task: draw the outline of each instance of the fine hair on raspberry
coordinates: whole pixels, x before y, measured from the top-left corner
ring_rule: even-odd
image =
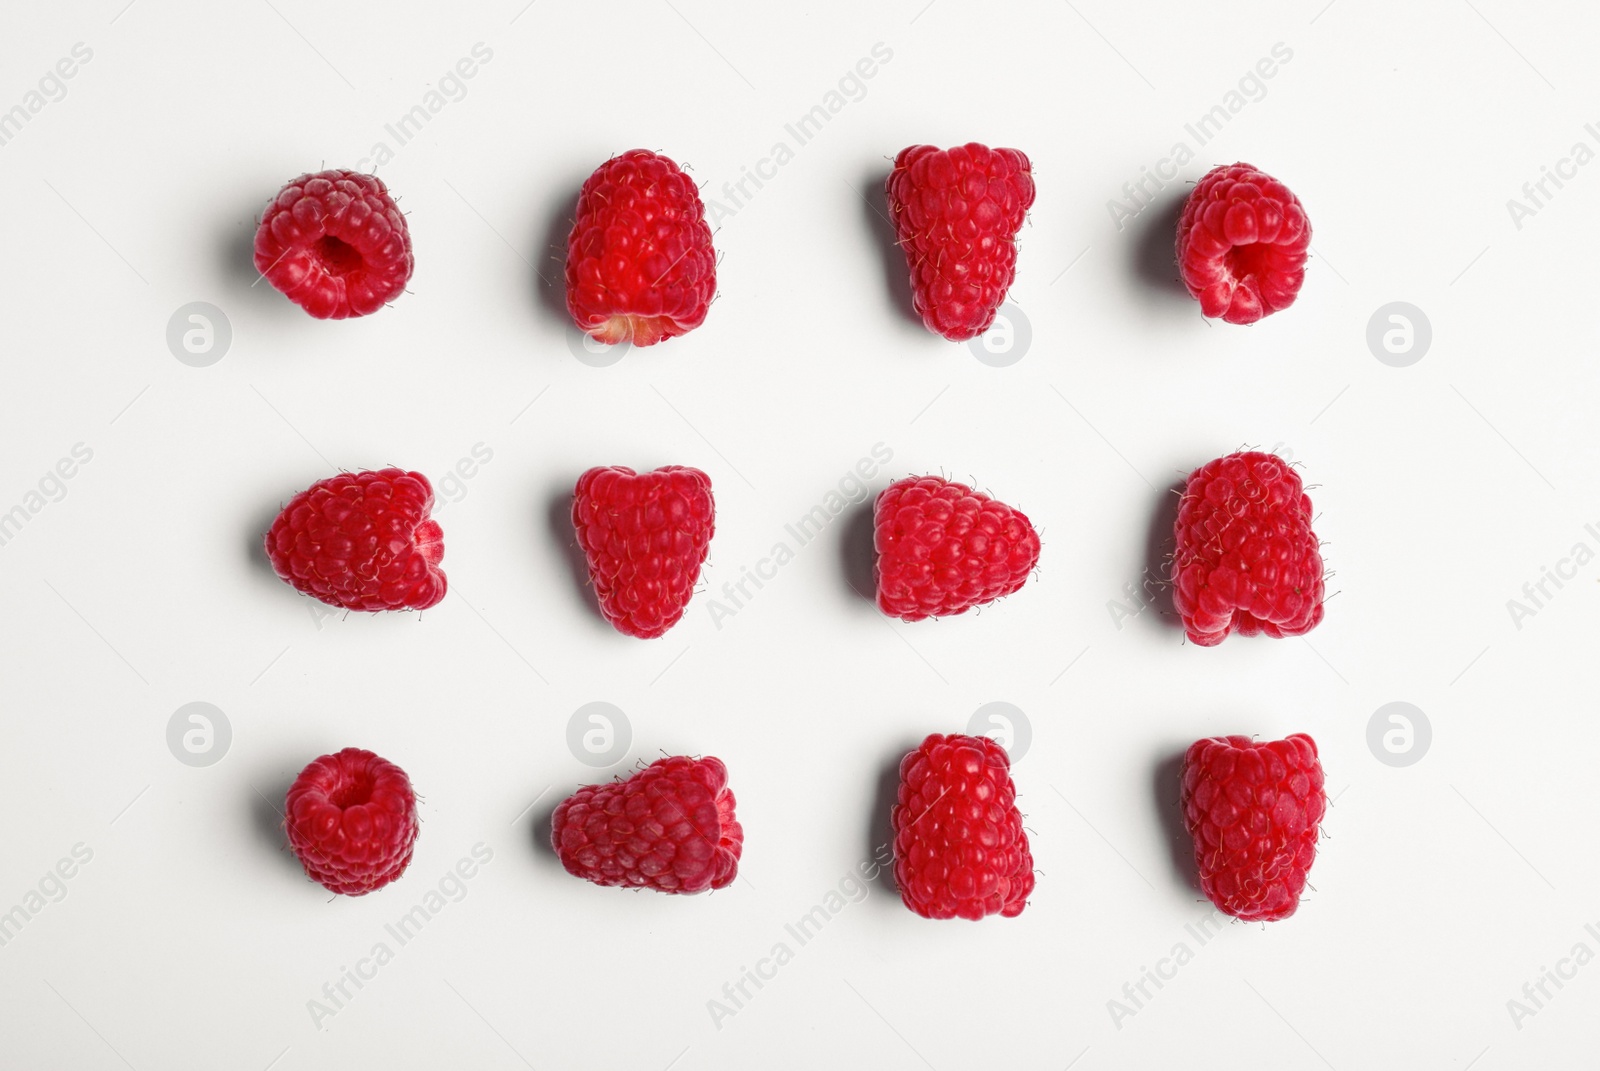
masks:
[[[276,574],[296,590],[338,608],[361,611],[424,610],[440,603],[447,591],[447,577],[439,565],[444,553],[442,528],[429,516],[434,500],[432,485],[423,474],[391,468],[341,474],[320,481],[295,495],[278,515],[265,537],[266,554]]]
[[[736,879],[744,832],[735,815],[736,802],[724,762],[714,757],[667,756],[654,762],[625,779],[580,788],[557,806],[551,821],[551,844],[566,871],[600,886],[647,889],[673,894],[692,894],[725,888]]]
[[[1010,918],[1022,913],[1035,884],[1033,862],[1006,751],[990,737],[934,733],[901,760],[897,798],[890,815],[894,833],[895,879],[905,906],[923,918],[978,920],[995,913]]]
[[[909,622],[961,614],[1019,591],[1039,561],[1040,539],[1025,514],[964,484],[935,476],[910,477],[893,483],[876,497],[874,508],[876,600],[882,613]]]
[[[1029,158],[1017,149],[996,149],[974,142],[943,151],[931,145],[913,145],[900,151],[884,186],[890,215],[910,273],[914,308],[928,329],[954,342],[979,337],[990,327],[1016,276],[1017,235],[1036,196]]]
[[[376,890],[399,878],[409,865],[420,828],[416,808],[416,795],[403,769],[367,750],[351,747],[316,759],[305,767],[287,792],[284,808],[284,828],[290,845],[309,877],[336,893],[359,896]]]
[[[602,615],[620,633],[642,639],[659,638],[682,619],[697,584],[715,532],[715,505],[709,475],[689,466],[668,465],[642,474],[624,466],[599,466],[582,473],[574,489],[572,512],[574,529]]]
[[[1304,733],[1264,743],[1239,734],[1198,740],[1185,753],[1181,778],[1181,806],[1186,830],[1191,834],[1202,891],[1225,914],[1248,921],[1278,921],[1292,916],[1298,908],[1315,856],[1321,821],[1326,811],[1325,778],[1315,742]]]
[[[1200,301],[1202,314],[1234,324],[1251,324],[1294,303],[1303,283],[1312,228],[1300,200],[1282,183],[1249,164],[1239,163],[1214,168],[1195,186],[1181,212],[1176,236],[1176,254],[1181,278],[1191,295]]]
[[[300,176],[284,186],[264,211],[253,243],[256,269],[270,284],[318,320],[367,316],[402,295],[413,272],[414,260],[407,221],[383,181],[375,176],[339,168]]]
[[[1171,565],[1174,605],[1190,640],[1200,646],[1216,646],[1232,633],[1280,638],[1302,635],[1319,625],[1324,615],[1325,572],[1320,541],[1312,528],[1313,508],[1297,471],[1277,455],[1255,451],[1241,451],[1211,461],[1191,473],[1181,497],[1175,527],[1175,548]]]
[[[568,242],[565,273],[567,306],[577,328],[602,343],[648,346],[689,332],[703,324],[716,290],[716,256],[699,192],[693,180],[672,159],[650,150],[630,150],[603,163],[582,185]]]

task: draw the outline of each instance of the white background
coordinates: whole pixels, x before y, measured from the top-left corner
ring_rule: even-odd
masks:
[[[0,152],[0,312],[5,322],[0,511],[18,504],[77,442],[94,457],[0,549],[5,745],[0,751],[0,908],[18,902],[80,841],[94,856],[0,953],[4,1066],[83,1068],[539,1067],[573,1068],[1257,1066],[1359,1068],[1573,1066],[1594,1058],[1600,966],[1587,965],[1519,1026],[1506,1003],[1600,928],[1592,561],[1517,627],[1506,605],[1581,542],[1600,550],[1594,298],[1600,167],[1587,166],[1517,228],[1506,206],[1600,121],[1589,7],[1497,1],[981,5],[973,0],[736,5],[687,0],[340,6],[294,0],[108,2],[9,7],[0,41],[0,109],[16,104],[79,41],[94,57]],[[1025,914],[973,924],[916,919],[880,879],[719,1028],[707,1008],[882,841],[895,761],[928,731],[960,731],[991,700],[1024,710],[1033,741],[1014,769],[1040,876]],[[1313,492],[1336,596],[1311,637],[1195,648],[1156,606],[1117,626],[1109,607],[1158,558],[1175,479],[1241,444],[1292,454]],[[960,620],[891,625],[854,591],[865,507],[853,507],[718,629],[707,606],[880,441],[894,456],[871,490],[912,472],[964,477],[1028,513],[1045,541],[1039,572],[1014,598]],[[719,296],[703,329],[600,369],[573,358],[559,292],[561,246],[578,186],[599,161],[634,146],[672,154],[732,211],[718,220]],[[1012,297],[1032,324],[1031,350],[1004,369],[927,333],[902,309],[903,267],[874,208],[889,158],[906,144],[974,140],[1026,150],[1038,184]],[[1171,759],[1199,735],[1314,733],[1334,798],[1307,902],[1286,923],[1233,926],[1199,949],[1184,928],[1207,915],[1175,841]],[[441,510],[451,597],[427,614],[321,619],[266,568],[258,541],[283,500],[331,471],[397,464],[440,478],[480,443],[493,455]],[[356,163],[480,41],[493,58],[380,172],[407,210],[418,264],[407,296],[359,322],[316,322],[255,278],[248,253],[256,216],[279,186],[302,171]],[[567,877],[542,843],[560,795],[664,752],[717,754],[728,763],[747,840],[738,884],[700,899],[606,891]],[[613,633],[586,602],[568,552],[564,499],[582,469],[692,463],[713,476],[719,515],[704,592],[669,636],[646,644]],[[1206,323],[1173,282],[1167,244],[1186,181],[1242,158],[1296,190],[1314,223],[1314,260],[1294,308],[1250,329]],[[405,879],[374,896],[331,900],[282,849],[273,806],[305,761],[351,744],[401,763],[422,793],[423,834]],[[335,1015],[313,1025],[313,1001],[481,841],[494,859]],[[893,59],[742,208],[720,196],[881,41]],[[634,734],[624,764],[596,772],[567,749],[568,717],[595,699],[622,707]],[[1400,299],[1426,311],[1434,344],[1411,368],[1382,365],[1364,341],[1373,310]],[[215,766],[183,766],[165,743],[172,712],[197,699],[226,711],[233,745]],[[191,300],[224,309],[234,340],[219,364],[189,368],[166,347],[167,320]],[[1368,719],[1396,699],[1425,710],[1435,736],[1422,762],[1393,769],[1367,748]],[[1196,149],[1185,132],[1280,42],[1293,54],[1212,143]],[[1120,231],[1106,203],[1184,140],[1196,157]],[[1120,1023],[1108,1005],[1182,941],[1195,955]]]

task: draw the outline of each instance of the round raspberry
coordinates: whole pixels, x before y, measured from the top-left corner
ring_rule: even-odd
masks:
[[[340,319],[371,314],[403,293],[415,265],[406,220],[383,182],[375,176],[338,169],[303,175],[287,184],[268,205],[259,224],[254,246],[254,266],[269,283],[317,319]]]
[[[1289,917],[1296,910],[1314,859],[1320,823],[1326,809],[1323,771],[1313,739],[1299,733],[1279,741],[1259,742],[1238,735],[1197,740],[1186,752],[1182,771],[1181,804],[1186,828],[1193,838],[1202,891],[1223,913],[1245,920],[1273,921]]]
[[[434,501],[431,485],[423,474],[391,468],[343,474],[320,481],[293,497],[276,518],[265,538],[266,552],[277,575],[299,591],[339,608],[363,611],[428,609],[446,597],[446,575],[438,566],[444,552],[440,525],[427,517]]]
[[[285,826],[289,843],[309,877],[334,892],[354,896],[375,891],[400,877],[410,863],[419,830],[414,791],[406,774],[399,767],[369,751],[352,747],[314,760],[298,775],[285,800]]]
[[[566,277],[568,310],[579,329],[599,341],[645,346],[686,333],[703,323],[716,288],[716,258],[701,199],[694,183],[670,158],[645,150],[632,150],[605,162],[587,179],[581,190],[568,246]]]
[[[1292,304],[1301,288],[1312,229],[1299,199],[1281,183],[1246,163],[1217,167],[1202,178],[1188,198],[1178,223],[1176,251],[1180,274],[1189,292],[1200,301],[1203,315],[1238,324],[1251,324]]]
[[[1018,591],[1038,562],[1040,541],[1026,515],[960,483],[928,476],[907,478],[893,484],[877,496],[874,513],[874,542],[876,551],[877,602],[883,613],[909,621],[958,614]]]
[[[1034,887],[1033,862],[1006,753],[993,739],[980,736],[933,734],[902,760],[897,801],[890,814],[894,833],[895,877],[904,904],[921,917],[978,919],[997,913],[1009,918],[1021,914]]]
[[[1230,632],[1279,638],[1307,633],[1323,619],[1324,573],[1319,541],[1312,529],[1312,505],[1298,474],[1277,455],[1253,451],[1232,454],[1209,462],[1191,475],[1179,506],[1173,563],[1174,604],[1190,640],[1203,647],[1219,644]]]
[[[698,469],[671,465],[641,474],[623,466],[591,468],[576,482],[572,518],[602,614],[621,633],[640,638],[658,638],[681,619],[691,597],[715,531],[715,510],[709,477]]]
[[[602,886],[649,888],[668,893],[689,894],[724,888],[735,880],[744,834],[735,816],[735,797],[727,785],[727,769],[719,759],[676,756],[660,759],[623,781],[582,787],[558,806],[552,817],[551,844],[567,872]]]
[[[1014,279],[1017,253],[1016,238],[1036,194],[1027,155],[1015,149],[991,149],[976,142],[946,150],[920,144],[900,151],[886,183],[887,203],[911,273],[914,307],[927,328],[954,342],[974,338],[988,330]]]

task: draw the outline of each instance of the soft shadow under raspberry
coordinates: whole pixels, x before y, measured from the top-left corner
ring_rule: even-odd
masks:
[[[1179,275],[1176,257],[1176,230],[1190,189],[1188,185],[1170,187],[1160,193],[1156,202],[1142,210],[1131,224],[1133,243],[1132,264],[1135,276],[1144,288],[1163,299],[1194,304]]]
[[[281,864],[306,881],[304,868],[289,846],[284,827],[283,805],[296,774],[275,774],[253,777],[247,780],[245,803],[248,807],[252,827],[260,844],[274,853],[281,860]]]
[[[1152,794],[1157,818],[1169,851],[1169,860],[1173,874],[1188,888],[1198,893],[1200,889],[1198,871],[1194,857],[1193,841],[1184,826],[1181,805],[1181,780],[1185,748],[1165,754],[1153,767]]]
[[[282,509],[282,503],[263,505],[258,512],[252,515],[244,533],[244,544],[248,563],[252,571],[272,580],[274,585],[282,583],[272,566],[266,552],[265,539],[270,528]]]
[[[899,768],[903,757],[917,746],[917,741],[903,744],[892,752],[879,769],[873,801],[868,817],[862,860],[876,862],[883,858],[888,858],[894,842],[894,833],[891,818],[892,808],[897,800],[900,780]],[[893,868],[891,863],[880,867],[875,880],[878,889],[898,901],[899,893],[894,881]]]
[[[572,231],[578,193],[589,174],[585,173],[566,183],[554,188],[559,191],[545,209],[539,232],[534,237],[530,283],[545,314],[566,330],[576,331],[566,304],[565,271],[567,245]]]
[[[304,313],[289,302],[257,271],[254,261],[254,244],[260,216],[277,192],[278,186],[264,187],[258,197],[236,199],[236,216],[219,223],[216,250],[218,275],[223,280],[228,301],[217,300],[232,317],[234,311],[233,300],[246,300],[287,320],[296,322],[305,318]]]
[[[530,821],[530,834],[535,852],[559,864],[559,857],[551,843],[552,820],[555,811],[571,792],[573,787],[552,786],[531,812]]]
[[[875,604],[876,598],[874,531],[874,498],[870,497],[848,507],[838,526],[840,530],[839,549],[841,574],[849,590],[859,598]]]
[[[595,620],[602,620],[597,596],[589,579],[587,558],[578,543],[572,517],[574,481],[550,492],[546,512],[546,524],[549,535],[564,551],[568,566],[568,572],[579,598],[595,616]]]
[[[892,170],[892,166],[875,168],[855,185],[864,219],[880,256],[882,269],[891,303],[912,324],[921,325],[921,320],[915,310],[909,270],[905,252],[899,245],[887,202],[886,182]]]
[[[1171,582],[1171,561],[1175,548],[1175,529],[1181,498],[1187,487],[1186,476],[1159,490],[1147,536],[1145,557],[1138,595],[1146,600],[1147,612],[1156,627],[1182,629],[1182,623],[1175,610]]]

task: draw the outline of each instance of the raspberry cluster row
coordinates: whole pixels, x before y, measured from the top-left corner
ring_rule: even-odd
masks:
[[[904,906],[926,919],[976,919],[1021,915],[1035,886],[1034,862],[1006,751],[990,737],[934,733],[901,759],[897,797],[890,810],[894,877]],[[1247,921],[1276,921],[1294,914],[1307,881],[1326,804],[1323,770],[1312,738],[1300,734],[1263,743],[1239,735],[1198,740],[1185,753],[1181,778],[1181,817],[1192,838],[1201,888],[1223,913]],[[598,885],[687,895],[727,888],[736,880],[745,840],[726,766],[718,757],[667,756],[625,778],[581,787],[558,805],[551,816],[550,844],[567,872]],[[288,791],[284,809],[287,838],[309,877],[335,893],[363,896],[398,880],[410,864],[420,829],[415,791],[403,769],[367,750],[347,748],[308,763]]]
[[[717,258],[699,191],[675,161],[655,152],[634,149],[600,164],[580,189],[566,252],[566,303],[575,326],[600,343],[648,346],[693,330],[704,323],[716,291]],[[916,311],[928,329],[956,342],[987,332],[1015,278],[1018,234],[1037,195],[1029,158],[1020,151],[971,143],[946,150],[919,144],[900,151],[884,186],[896,237],[906,257]],[[404,293],[415,263],[407,221],[383,181],[373,175],[333,168],[288,182],[265,209],[255,238],[254,261],[263,278],[314,317],[338,319],[372,314]],[[1303,207],[1284,184],[1246,163],[1215,167],[1191,191],[1178,224],[1175,249],[1178,273],[1204,315],[1237,324],[1251,324],[1294,303],[1302,284],[1312,230]]]

